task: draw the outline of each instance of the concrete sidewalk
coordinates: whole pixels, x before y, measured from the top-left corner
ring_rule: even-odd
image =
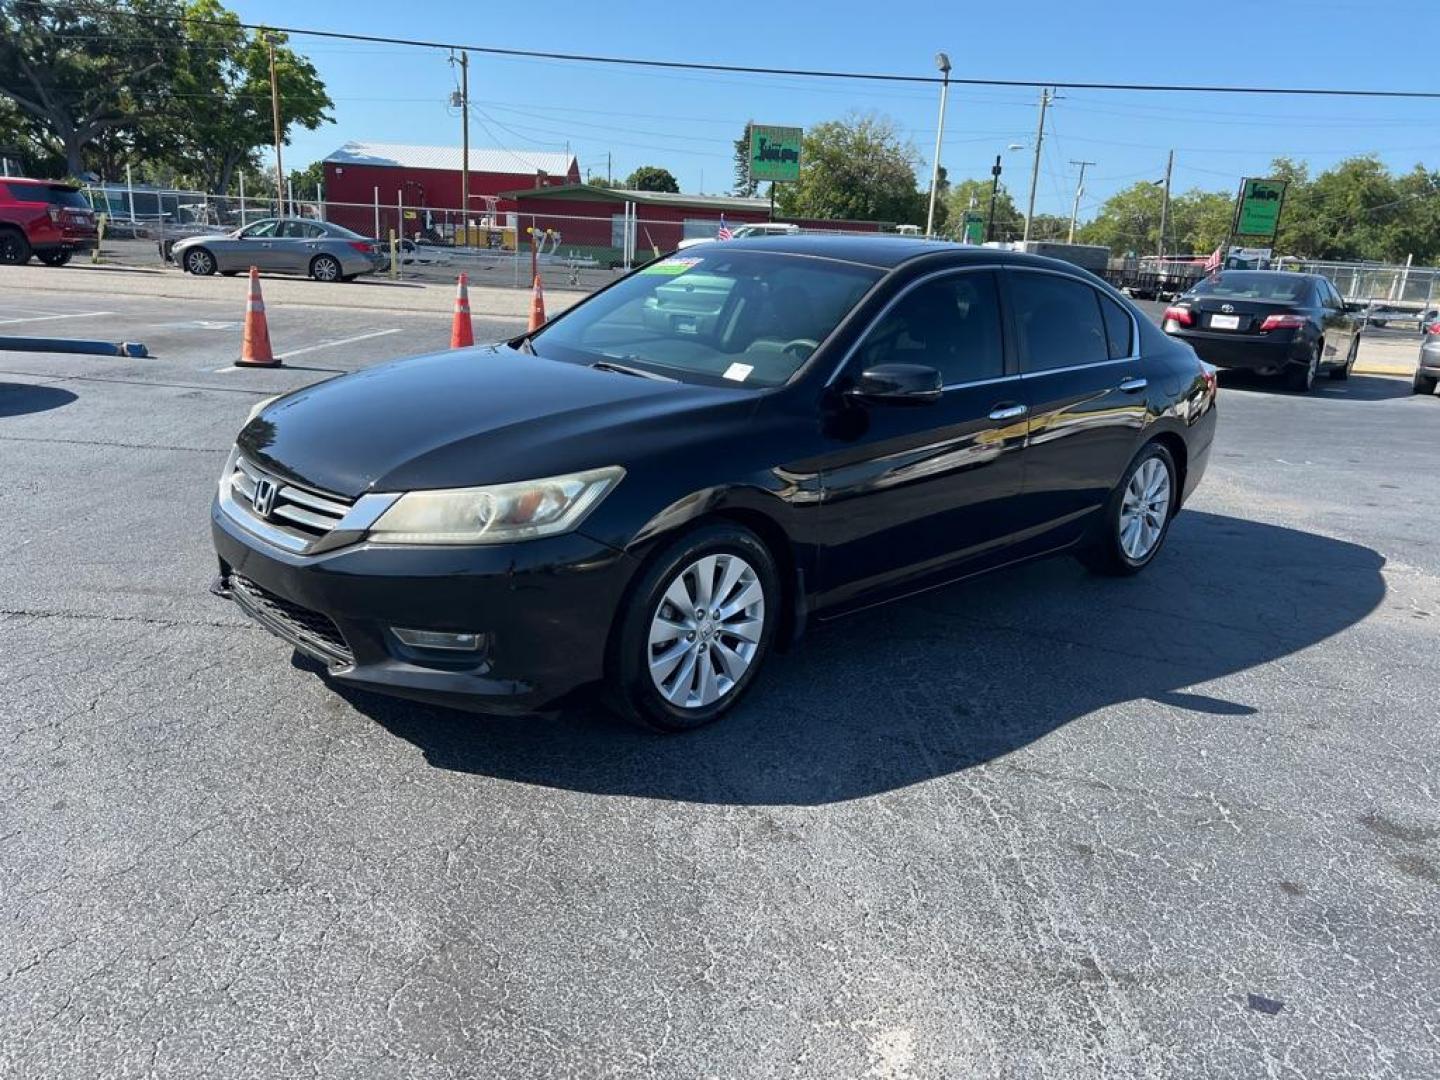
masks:
[[[1382,340],[1362,335],[1354,371],[1358,374],[1386,375],[1412,377],[1416,369],[1419,350],[1418,340]]]
[[[186,300],[233,301],[240,313],[247,297],[245,277],[197,277],[172,269],[101,264],[72,263],[60,269],[40,266],[0,267],[0,292],[101,293]],[[262,288],[268,305],[335,307],[394,312],[453,311],[455,283],[433,284],[406,281],[392,282],[384,278],[362,278],[352,282],[327,284],[296,277],[262,275]],[[520,319],[528,317],[531,295],[527,289],[470,286],[469,295],[473,314]],[[583,299],[587,292],[545,287],[546,311],[552,315]]]

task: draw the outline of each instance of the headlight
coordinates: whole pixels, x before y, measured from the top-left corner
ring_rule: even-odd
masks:
[[[410,492],[401,496],[372,526],[368,537],[375,542],[398,544],[487,544],[512,542],[564,533],[576,528],[625,474],[621,467],[606,468],[530,481],[473,488]]]
[[[267,407],[283,395],[273,395],[259,401],[252,406],[246,418],[244,423],[247,424],[257,416]]]

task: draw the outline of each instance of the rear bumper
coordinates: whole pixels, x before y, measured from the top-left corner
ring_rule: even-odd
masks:
[[[1417,364],[1417,372],[1430,377],[1440,377],[1440,348],[1422,347]]]
[[[1303,339],[1293,336],[1288,340],[1274,340],[1240,337],[1234,334],[1212,333],[1197,331],[1166,332],[1190,345],[1201,359],[1220,368],[1260,371],[1277,371],[1290,364],[1306,364],[1309,360],[1309,348]]]
[[[298,650],[324,663],[334,681],[377,692],[480,712],[522,715],[544,709],[580,686],[603,679],[606,647],[613,618],[637,565],[635,559],[577,533],[512,545],[461,547],[410,547],[357,544],[318,556],[296,556],[270,546],[232,521],[216,503],[212,505],[212,537],[219,560],[219,577],[211,589]],[[393,636],[394,627],[485,634],[485,647],[470,653],[410,649]]]
[[[93,250],[97,245],[97,239],[93,236],[85,237],[77,237],[33,243],[32,250],[36,252],[52,252],[56,251],[87,252]]]

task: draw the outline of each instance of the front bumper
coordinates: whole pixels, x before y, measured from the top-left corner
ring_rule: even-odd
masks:
[[[335,681],[382,693],[480,712],[523,714],[544,709],[577,688],[604,678],[606,644],[614,617],[638,563],[632,557],[577,533],[510,545],[478,546],[393,546],[362,543],[311,556],[294,555],[269,545],[233,521],[216,503],[212,504],[212,534],[221,572],[213,589],[292,646],[325,663]],[[411,649],[392,634],[393,627],[486,635],[484,648],[473,653]]]
[[[1277,340],[1199,331],[1168,332],[1173,337],[1190,345],[1202,360],[1221,368],[1260,371],[1278,371],[1290,364],[1306,364],[1309,360],[1309,353],[1303,340],[1292,334],[1288,340]]]

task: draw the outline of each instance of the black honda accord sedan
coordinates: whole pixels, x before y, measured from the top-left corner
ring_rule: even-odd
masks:
[[[1215,375],[1188,347],[1167,337],[1103,282],[1070,265],[1037,257],[907,239],[791,236],[708,244],[647,264],[532,333],[505,343],[402,360],[301,389],[258,407],[239,434],[211,512],[220,573],[214,589],[349,685],[487,712],[535,712],[596,684],[618,711],[660,730],[684,730],[717,718],[741,699],[771,650],[790,644],[806,625],[1032,557],[1073,550],[1100,572],[1134,574],[1157,557],[1172,519],[1205,470],[1215,427]]]

